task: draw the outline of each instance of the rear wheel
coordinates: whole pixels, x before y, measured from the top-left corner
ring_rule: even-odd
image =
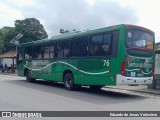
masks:
[[[29,82],[35,82],[36,80],[36,79],[31,77],[31,72],[32,71],[28,70],[26,72],[26,80]]]
[[[64,80],[64,85],[67,90],[74,90],[75,86],[74,85],[74,79],[72,74],[71,73],[67,73],[66,75],[65,73]]]

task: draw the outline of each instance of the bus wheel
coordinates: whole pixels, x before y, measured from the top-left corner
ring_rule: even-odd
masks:
[[[90,85],[90,89],[95,90],[99,90],[104,86],[100,85]]]
[[[64,80],[64,85],[67,90],[74,90],[74,82],[73,75],[71,73],[67,73],[66,75],[65,73]]]
[[[31,72],[32,71],[28,70],[26,72],[26,80],[29,82],[35,82],[35,78],[32,78],[31,76]]]

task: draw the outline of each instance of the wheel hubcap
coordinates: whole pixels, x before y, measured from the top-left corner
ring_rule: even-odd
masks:
[[[71,87],[72,81],[69,77],[67,78],[66,79],[66,85],[67,87]]]
[[[28,79],[26,80],[30,80],[30,72],[27,72],[26,78]]]

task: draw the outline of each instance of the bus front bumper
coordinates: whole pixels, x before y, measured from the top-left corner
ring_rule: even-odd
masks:
[[[141,78],[137,77],[126,77],[119,74],[118,74],[116,78],[116,81],[117,85],[141,85],[139,84],[143,85],[148,84],[152,84],[153,78],[154,77],[145,77]]]

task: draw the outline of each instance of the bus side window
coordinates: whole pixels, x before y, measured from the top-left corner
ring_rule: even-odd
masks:
[[[25,50],[25,59],[32,59],[32,47],[26,47]]]
[[[50,44],[50,48],[49,52],[50,50],[49,54],[50,58],[54,58],[55,56],[55,47],[53,43],[51,46]]]
[[[71,57],[78,57],[79,55],[79,50],[80,48],[79,39],[75,39],[71,40]],[[77,49],[78,47],[79,49]]]
[[[69,55],[70,50],[69,47],[70,49],[69,45],[70,41],[68,40],[69,41],[65,41],[63,44],[63,48],[64,56],[62,57],[66,58],[69,57],[70,53]]]
[[[92,36],[90,41],[89,54],[91,56],[101,56],[101,54],[103,50],[102,45],[103,35],[94,35],[96,36]]]
[[[63,58],[63,42],[58,42],[57,45],[57,57],[59,58]]]
[[[69,46],[69,42],[71,41],[68,40],[66,41],[62,41],[57,43],[57,54],[58,58],[65,58],[69,57],[69,51],[70,53]]]
[[[95,35],[91,37],[89,49],[89,55],[92,56],[103,56],[110,55],[111,53],[111,46],[112,38],[112,34],[108,33],[104,33],[106,34]]]
[[[111,48],[112,38],[112,34],[105,34],[103,38],[103,44],[102,45],[103,51],[102,55],[110,55],[111,53]]]
[[[42,59],[43,55],[43,49],[42,45],[37,45],[39,46],[34,46],[33,49],[34,53],[33,51],[33,58],[36,59]]]
[[[49,57],[50,46],[49,45],[45,45],[44,48],[44,59],[48,59]]]
[[[71,40],[71,56],[74,57],[86,57],[88,54],[88,38],[86,37],[81,37],[83,38],[79,38]]]

